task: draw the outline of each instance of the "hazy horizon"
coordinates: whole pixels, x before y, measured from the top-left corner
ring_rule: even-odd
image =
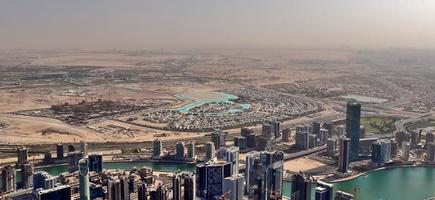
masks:
[[[117,1],[113,0],[103,1],[69,1],[40,0],[36,1],[0,1],[0,49],[25,48],[98,49],[188,48],[244,48],[255,47],[259,48],[330,47],[375,48],[435,48],[435,1],[427,0],[414,1],[400,0],[367,1],[345,0],[316,1],[312,0],[286,0],[264,1],[258,0],[212,1],[191,0],[175,1]]]

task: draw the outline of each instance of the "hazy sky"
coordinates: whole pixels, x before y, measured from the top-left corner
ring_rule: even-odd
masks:
[[[0,48],[80,48],[101,49],[118,48],[129,49],[167,47],[192,48],[209,47],[298,47],[302,46],[317,47],[331,46],[336,47],[398,47],[435,48],[435,0],[136,0],[49,0],[0,0]]]

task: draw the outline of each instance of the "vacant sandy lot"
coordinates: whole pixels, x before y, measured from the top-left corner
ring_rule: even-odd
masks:
[[[313,169],[319,167],[326,166],[326,164],[320,162],[304,157],[300,158],[287,161],[284,162],[284,170],[288,170],[293,172],[297,172],[302,171]]]

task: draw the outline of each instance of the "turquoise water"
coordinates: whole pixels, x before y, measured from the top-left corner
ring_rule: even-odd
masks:
[[[340,190],[357,195],[355,199],[362,200],[421,200],[426,199],[435,195],[435,167],[417,167],[413,168],[409,167],[405,167],[401,168],[397,168],[374,171],[367,174],[350,180],[334,183],[334,190]],[[195,165],[186,163],[163,163],[141,162],[127,162],[123,163],[104,163],[104,169],[130,169],[134,167],[140,167],[147,166],[152,168],[156,171],[173,172],[178,170],[183,171],[195,171]],[[38,168],[34,171],[46,171],[53,175],[57,175],[68,170],[66,165],[61,165],[59,166],[54,166]],[[290,196],[291,186],[291,182],[284,182],[283,184],[284,196]],[[20,175],[17,172],[17,177]]]
[[[177,110],[183,113],[187,113],[190,109],[200,106],[207,103],[223,103],[234,104],[233,100],[237,100],[238,98],[239,97],[233,95],[221,92],[212,92],[213,96],[216,96],[213,98],[196,98],[189,96],[180,94],[176,95],[175,96],[182,99],[188,100],[192,100],[193,102],[189,104],[183,106],[176,109]],[[239,105],[243,108],[241,109],[232,109],[228,111],[230,112],[241,112],[250,108],[251,104],[241,104]]]
[[[374,171],[367,174],[367,176],[361,176],[357,178],[345,181],[334,183],[334,190],[341,190],[355,195],[356,199],[361,200],[423,200],[435,196],[435,167],[424,167],[408,168],[397,168]],[[284,193],[286,196],[290,196],[291,186],[291,182],[284,182]]]

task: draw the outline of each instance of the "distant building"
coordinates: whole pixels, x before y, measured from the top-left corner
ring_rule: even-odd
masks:
[[[395,140],[391,140],[391,155],[392,157],[397,155],[398,151],[398,144]]]
[[[129,182],[129,181],[128,177],[123,175],[119,177],[120,183],[121,199],[119,200],[130,200]]]
[[[246,138],[247,140],[247,144],[248,148],[255,148],[257,145],[257,138],[255,134],[254,133],[250,133]]]
[[[320,133],[318,137],[318,140],[317,145],[320,146],[326,144],[328,137],[328,131],[325,129],[320,129]]]
[[[273,136],[274,138],[274,134],[273,130],[274,128],[272,124],[267,123],[263,123],[262,126],[262,135],[265,136],[272,138],[271,137]]]
[[[183,173],[184,185],[184,194],[183,199],[186,200],[196,200],[196,174],[192,172],[185,172]]]
[[[336,171],[343,173],[348,173],[349,169],[350,146],[350,142],[351,142],[349,138],[341,137],[339,140],[339,155],[338,170]]]
[[[292,184],[291,191],[291,199],[302,200],[311,200],[312,196],[312,190],[314,185],[314,181],[313,177],[310,176],[301,172],[297,174],[296,174],[291,177]]]
[[[235,137],[234,138],[234,146],[238,147],[241,150],[246,150],[248,148],[247,143],[247,139],[245,137],[241,136],[237,136]]]
[[[160,158],[160,157],[163,153],[163,146],[162,142],[160,138],[155,138],[153,141],[153,157],[156,158]]]
[[[223,130],[215,130],[215,131],[211,133],[211,140],[214,144],[215,148],[215,150],[217,150],[224,146],[225,146],[225,142],[227,133],[222,131]]]
[[[229,200],[239,200],[243,199],[244,193],[244,178],[243,174],[237,174],[232,176],[224,178],[223,185],[223,196]]]
[[[315,148],[317,146],[318,142],[318,138],[317,136],[319,135],[309,134],[308,137],[308,148]]]
[[[60,160],[64,159],[64,148],[62,143],[58,143],[57,145],[56,143],[56,157],[59,161]]]
[[[21,165],[28,162],[28,148],[24,147],[18,147],[17,150],[17,156],[18,160],[17,161],[17,165]]]
[[[284,129],[283,128],[282,135],[282,141],[285,142],[289,142],[290,140],[291,134],[291,130],[288,128]]]
[[[278,139],[280,136],[280,122],[278,121],[272,121],[271,126],[272,124],[272,131],[274,135],[274,139]]]
[[[328,139],[327,140],[327,153],[329,157],[333,157],[334,156],[336,152],[337,140],[336,138],[330,138]]]
[[[68,144],[68,154],[70,152],[74,152],[75,150],[75,149],[74,145],[70,144],[69,146]]]
[[[320,134],[321,124],[319,121],[313,121],[312,124],[312,130],[313,128],[312,134],[317,135],[319,135]]]
[[[7,165],[6,167],[5,165],[1,171],[1,185],[2,183],[1,191],[3,191],[5,193],[14,192],[16,189],[16,173],[14,167],[10,165]]]
[[[222,195],[223,193],[223,182],[224,178],[231,176],[231,164],[227,162],[217,162],[215,163],[205,163],[197,165],[197,174],[198,178],[196,183],[198,191],[198,196],[202,198],[213,199]]]
[[[103,158],[101,153],[92,153],[88,155],[89,165],[89,171],[92,172],[101,173],[103,170]]]
[[[138,200],[147,200],[147,184],[143,182],[140,182],[142,183],[138,186],[137,197],[138,195]]]
[[[411,144],[410,142],[411,148],[416,148],[417,146],[420,142],[420,133],[418,132],[411,132]]]
[[[435,162],[435,143],[429,143],[427,147],[427,160],[431,162]]]
[[[251,134],[255,132],[252,130],[252,129],[244,127],[245,128],[241,128],[241,136],[246,137]]]
[[[426,133],[426,139],[425,144],[426,148],[429,144],[434,143],[435,143],[435,134],[433,132],[429,131]]]
[[[240,152],[238,147],[233,146],[226,149],[226,161],[231,163],[231,174],[234,175],[239,174],[239,152]]]
[[[295,139],[295,144],[296,148],[301,149],[308,149],[309,145],[308,139],[309,140],[308,136],[308,132],[304,131],[300,132],[296,132]]]
[[[373,142],[372,155],[372,162],[376,163],[378,165],[383,165],[388,162],[391,161],[391,141],[387,139],[381,139],[374,143]]]
[[[68,164],[68,172],[72,173],[78,170],[79,168],[79,160],[83,158],[82,153],[83,152],[77,151],[73,152],[69,152],[67,156]]]
[[[333,134],[333,126],[332,122],[326,122],[323,124],[324,130],[325,128],[328,132],[328,136],[331,137]]]
[[[256,196],[260,200],[264,200],[269,199],[272,197],[282,198],[283,165],[284,156],[283,152],[278,151],[272,152],[264,151],[262,152],[249,152],[246,158],[246,193],[251,197]]]
[[[410,143],[408,142],[403,142],[402,145],[402,159],[406,161],[408,161],[410,157]]]
[[[90,200],[90,192],[89,173],[89,162],[87,158],[85,157],[79,161],[79,182],[80,196],[80,200]]]
[[[205,158],[203,158],[207,161],[209,161],[215,158],[216,154],[215,151],[215,147],[213,142],[207,142],[205,145]]]
[[[36,199],[39,200],[60,200],[71,199],[71,187],[68,185],[62,185],[60,186],[48,189],[42,190],[37,190],[36,193]]]
[[[375,137],[369,137],[371,138],[365,137],[367,138],[361,138],[359,144],[359,154],[364,154],[362,155],[370,156],[372,152],[373,143],[374,143],[379,139]]]
[[[21,188],[30,188],[33,184],[33,180],[34,168],[33,164],[29,163],[25,163],[20,166],[21,170],[21,183],[20,181]]]
[[[192,140],[191,142],[187,143],[187,158],[191,160],[192,160],[196,158],[195,148],[195,144]]]
[[[33,190],[36,190],[40,188],[45,189],[49,189],[54,187],[54,183],[52,183],[52,180],[55,180],[54,177],[53,177],[46,172],[42,171],[37,171],[39,172],[35,172],[33,176]]]
[[[360,128],[361,108],[361,104],[353,102],[348,102],[347,106],[346,117],[346,137],[350,139],[350,161],[354,161],[358,159],[359,150]]]
[[[341,136],[344,135],[345,131],[345,126],[343,125],[338,125],[337,128],[337,136]]]
[[[179,160],[184,160],[185,158],[185,147],[184,142],[180,141],[178,141],[176,145],[176,159]]]

